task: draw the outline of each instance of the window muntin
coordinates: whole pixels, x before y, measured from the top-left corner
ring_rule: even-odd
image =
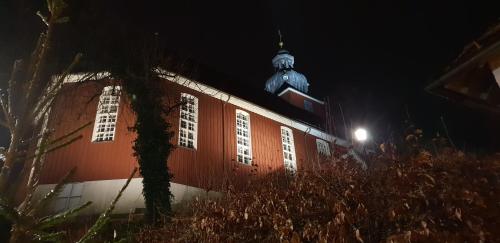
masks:
[[[117,120],[120,98],[121,86],[105,86],[99,98],[99,101],[97,109],[92,138],[92,142],[98,142],[113,141],[116,131],[116,124]]]
[[[331,156],[330,149],[328,142],[325,141],[320,139],[316,139],[317,149],[319,154],[326,156]]]
[[[179,146],[196,149],[197,147],[197,135],[198,111],[198,98],[189,94],[181,93],[181,102],[179,124],[179,140],[178,142]]]
[[[283,151],[284,165],[286,170],[294,172],[297,168],[296,161],[296,157],[294,144],[293,133],[291,129],[286,127],[281,126],[281,131],[282,145]]]
[[[241,110],[236,110],[236,128],[237,150],[237,161],[245,164],[250,165],[252,160],[251,137],[250,120],[250,116],[248,113]]]
[[[65,210],[77,208],[79,206],[81,206],[81,200],[84,187],[84,183],[71,183],[64,185],[64,186],[62,190],[57,196],[55,199],[54,207],[54,211],[59,212],[65,211]]]

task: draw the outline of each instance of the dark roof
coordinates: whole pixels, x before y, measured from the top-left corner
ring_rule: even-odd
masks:
[[[243,82],[237,78],[227,75],[207,66],[192,60],[182,59],[178,59],[172,63],[176,63],[175,67],[169,67],[167,69],[185,77],[207,85],[227,93],[238,97],[253,103],[257,105],[297,121],[302,122],[320,129],[322,125],[322,120],[319,116],[294,106],[279,97],[264,90],[264,81],[262,81],[263,87],[260,89],[254,87],[247,84],[247,82]]]
[[[500,112],[500,90],[488,65],[488,61],[495,57],[500,56],[500,22],[487,31],[477,39],[468,44],[452,63],[446,68],[444,74],[427,86],[426,90],[431,93],[440,96],[459,102],[469,106],[477,107],[491,111]]]
[[[453,69],[458,67],[474,57],[478,55],[483,51],[495,45],[497,45],[500,41],[500,22],[490,28],[478,38],[473,41],[464,47],[462,51],[452,62],[446,69],[445,71],[449,71]]]

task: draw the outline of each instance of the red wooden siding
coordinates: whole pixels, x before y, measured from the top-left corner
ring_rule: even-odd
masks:
[[[128,127],[134,124],[131,113],[125,104],[127,100],[122,98],[120,102],[116,132],[114,141],[110,142],[93,143],[91,140],[93,128],[93,123],[81,132],[82,138],[64,148],[55,151],[50,153],[46,156],[44,170],[41,179],[42,183],[54,183],[61,179],[66,173],[74,167],[78,168],[71,181],[80,181],[110,179],[126,178],[137,164],[131,154],[131,144],[135,135],[128,131]],[[56,138],[76,129],[89,122],[94,122],[100,92],[104,86],[103,84],[87,82],[87,83],[75,85],[70,85],[63,90],[63,94],[58,97],[50,115],[51,117],[49,126],[54,132],[53,137]]]
[[[279,96],[285,100],[289,103],[299,108],[304,109],[305,109],[304,105],[304,101],[307,100],[311,102],[313,106],[313,113],[324,119],[325,115],[324,105],[319,103],[318,102],[307,97],[301,95],[292,91],[289,90]]]
[[[260,115],[174,83],[165,80],[166,95],[165,102],[172,105],[179,102],[181,91],[198,97],[198,130],[197,149],[178,147],[172,152],[168,161],[168,165],[174,177],[174,182],[202,188],[217,188],[225,181],[244,183],[249,174],[261,175],[284,168],[280,130],[281,124]],[[46,157],[46,165],[41,179],[42,183],[55,183],[74,166],[78,168],[72,180],[77,181],[120,179],[126,178],[137,164],[133,156],[132,145],[135,135],[127,129],[134,124],[134,115],[127,104],[126,95],[121,96],[115,140],[110,142],[93,143],[91,140],[93,125],[89,126],[82,131],[82,139],[68,146],[51,153]],[[94,120],[99,96],[104,84],[96,82],[83,84],[70,84],[56,102],[51,114],[50,128],[54,130],[55,138]],[[236,162],[236,109],[247,111],[250,115],[253,165],[249,166]],[[298,169],[311,168],[318,160],[315,137],[290,127],[293,131]],[[178,145],[179,110],[175,109],[168,118],[175,133],[172,143]]]

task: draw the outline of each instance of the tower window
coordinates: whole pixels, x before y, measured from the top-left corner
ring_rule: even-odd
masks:
[[[312,102],[308,100],[304,100],[304,109],[310,112],[314,112],[313,106]]]
[[[252,160],[251,137],[250,120],[250,116],[248,113],[241,110],[236,110],[236,128],[237,150],[237,161],[245,164],[250,165]]]
[[[181,104],[179,126],[179,146],[196,149],[197,145],[197,133],[198,111],[198,99],[190,94],[182,93],[181,96]]]
[[[283,151],[284,165],[286,170],[292,172],[296,171],[296,158],[294,144],[293,133],[291,129],[286,127],[281,126],[281,134]]]
[[[95,142],[113,141],[115,136],[120,96],[121,86],[105,86],[100,96],[93,130],[92,141]]]
[[[320,155],[329,156],[331,155],[330,150],[330,148],[328,142],[325,141],[320,139],[316,139],[317,149],[317,150]]]

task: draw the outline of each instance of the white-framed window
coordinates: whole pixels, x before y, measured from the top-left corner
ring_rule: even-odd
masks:
[[[304,106],[305,110],[306,110],[310,112],[314,112],[313,106],[312,102],[308,100],[304,100]]]
[[[69,209],[73,209],[81,205],[81,201],[84,185],[83,183],[71,183],[64,185],[64,186],[62,190],[57,196],[55,200],[54,209],[55,212],[61,212]]]
[[[181,103],[179,123],[179,140],[178,142],[179,146],[196,149],[197,147],[197,140],[198,118],[198,98],[192,95],[185,93],[181,93]]]
[[[237,150],[237,161],[245,164],[250,165],[252,161],[252,154],[251,137],[250,120],[250,116],[247,112],[240,110],[236,110],[236,128]]]
[[[318,153],[322,155],[329,156],[331,155],[330,150],[330,148],[328,142],[320,139],[316,139],[317,149]]]
[[[282,126],[281,127],[281,135],[283,152],[284,164],[286,170],[294,172],[297,168],[296,161],[295,147],[294,146],[293,132],[290,128]]]
[[[113,141],[115,136],[116,130],[116,125],[120,100],[121,86],[106,86],[103,90],[101,96],[100,94],[96,115],[92,137],[92,142],[96,142]]]

